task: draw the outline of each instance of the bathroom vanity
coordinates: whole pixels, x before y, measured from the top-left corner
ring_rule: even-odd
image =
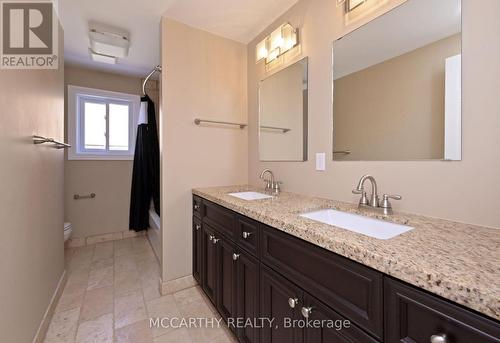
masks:
[[[276,318],[272,326],[235,328],[230,327],[240,342],[285,343],[312,342],[431,342],[465,343],[500,342],[498,273],[494,268],[498,254],[499,234],[492,230],[418,216],[397,214],[390,218],[395,222],[412,225],[415,229],[388,240],[381,240],[365,236],[300,217],[300,213],[323,208],[333,208],[348,212],[357,212],[354,205],[289,193],[282,193],[274,198],[248,201],[236,198],[228,193],[255,189],[245,186],[193,189],[193,275],[226,322],[232,318]],[[332,320],[343,325],[341,331],[334,327],[313,328],[303,327],[288,328],[283,325],[285,318],[300,320]]]

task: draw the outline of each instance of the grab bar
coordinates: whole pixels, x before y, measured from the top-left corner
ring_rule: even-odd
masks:
[[[54,148],[59,149],[69,148],[72,146],[71,145],[66,143],[60,142],[57,141],[52,138],[45,137],[36,135],[33,135],[33,143],[37,145],[39,144],[50,143],[55,144]]]
[[[261,129],[274,130],[282,131],[282,133],[286,133],[292,130],[288,128],[275,127],[271,126],[265,126],[261,125],[260,127]]]
[[[222,121],[218,121],[208,120],[196,118],[195,117],[194,122],[196,125],[200,125],[202,123],[208,123],[219,124],[228,125],[239,126],[241,130],[242,129],[243,129],[249,125],[241,123],[237,123]]]
[[[92,193],[88,195],[84,195],[74,194],[73,198],[75,199],[73,200],[86,199],[92,199],[96,197],[96,194],[94,193]]]

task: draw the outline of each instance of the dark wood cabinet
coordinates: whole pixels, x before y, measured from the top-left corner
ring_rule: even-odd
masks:
[[[345,258],[327,251],[319,247],[267,226],[263,226],[261,232],[261,255],[262,261],[302,287],[339,313],[346,317],[378,338],[382,340],[383,330],[383,283],[382,274]]]
[[[261,298],[260,309],[261,317],[273,319],[272,327],[268,327],[261,329],[261,343],[303,343],[303,330],[288,324],[292,321],[301,319],[300,314],[301,305],[303,301],[303,293],[301,289],[289,281],[265,266],[261,266]]]
[[[202,280],[201,281],[202,259],[202,238],[203,232],[201,222],[201,220],[196,217],[193,217],[192,244],[193,253],[192,256],[192,272],[193,276],[198,283],[201,284]]]
[[[216,304],[215,300],[216,294],[216,245],[212,243],[215,236],[215,230],[208,225],[203,223],[202,228],[202,253],[201,264],[202,268],[201,272],[202,280],[202,288],[208,297],[214,305]]]
[[[394,343],[398,342],[409,343],[427,343],[431,341],[431,336],[446,336],[446,343],[500,343],[500,328],[498,323],[484,318],[474,313],[465,310],[458,306],[392,279],[386,277],[385,282],[386,337],[385,342]]]
[[[236,317],[236,262],[233,258],[234,250],[234,244],[226,238],[220,235],[216,234],[213,243],[216,247],[216,296],[215,300],[217,309],[226,323],[228,322],[228,318],[232,318]]]
[[[259,261],[249,254],[241,250],[235,255],[236,271],[237,317],[245,321],[249,320],[260,325],[263,323],[259,322],[260,315],[259,306],[260,295],[259,286],[260,288],[259,278]],[[256,343],[260,342],[260,332],[258,328],[254,326],[245,326],[237,330],[237,335],[240,342],[247,343]]]
[[[304,295],[303,307],[309,311],[308,318],[311,324],[305,328],[304,337],[304,343],[377,343],[378,341],[356,326],[349,320],[327,307],[314,297],[306,293]],[[315,326],[313,322],[321,322],[326,324]]]
[[[429,343],[432,336],[445,335],[447,343],[500,343],[500,323],[422,290],[394,279],[382,273],[281,231],[268,226],[199,197],[193,196],[193,275],[241,343],[374,343],[379,342],[398,343]],[[249,326],[235,327],[234,323],[268,324],[263,318],[272,319],[272,326],[256,327]],[[312,326],[307,321],[323,322],[318,327]]]

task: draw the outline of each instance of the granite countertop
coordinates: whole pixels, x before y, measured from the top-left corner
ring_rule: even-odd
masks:
[[[500,230],[404,213],[396,213],[387,218],[382,215],[358,210],[357,205],[348,203],[285,192],[271,199],[247,201],[228,195],[228,193],[243,191],[263,191],[251,186],[230,186],[193,189],[193,193],[201,197],[280,230],[421,288],[494,318],[500,321]],[[388,240],[380,240],[301,217],[302,212],[330,208],[351,212],[412,226],[415,229]]]

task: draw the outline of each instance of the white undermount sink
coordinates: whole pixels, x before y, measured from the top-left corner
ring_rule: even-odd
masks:
[[[257,192],[249,191],[244,192],[230,193],[228,195],[241,199],[249,201],[254,200],[258,200],[272,198],[272,196],[265,194]]]
[[[331,209],[321,210],[303,214],[300,216],[340,228],[348,230],[368,236],[379,239],[387,240],[414,229],[412,227],[381,220],[358,215]]]

